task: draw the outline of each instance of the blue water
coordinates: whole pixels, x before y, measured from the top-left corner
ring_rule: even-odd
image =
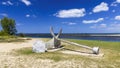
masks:
[[[93,36],[89,36],[85,37],[72,37],[68,39],[72,39],[85,40],[94,40],[103,41],[116,42],[120,42],[120,37],[105,37],[99,36],[101,37]]]
[[[107,37],[109,36],[68,36],[64,37],[59,37],[61,38],[65,39],[63,38],[67,39],[71,39],[84,40],[94,40],[103,41],[116,42],[120,42],[120,36],[116,37],[112,36]],[[41,36],[37,37],[33,37],[36,38],[53,38],[49,36],[46,37],[44,36],[39,37]]]

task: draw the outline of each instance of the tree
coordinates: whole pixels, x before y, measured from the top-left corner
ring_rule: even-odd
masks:
[[[21,33],[19,33],[20,38],[21,37],[25,37],[25,34]]]
[[[15,20],[7,18],[8,17],[3,17],[5,18],[1,19],[1,26],[3,30],[1,31],[3,31],[9,35],[15,35],[17,31],[16,28],[15,24],[16,26]]]

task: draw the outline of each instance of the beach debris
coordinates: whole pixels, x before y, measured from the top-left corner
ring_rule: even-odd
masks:
[[[59,33],[56,35],[55,35],[52,27],[50,27],[50,32],[53,37],[52,39],[47,42],[46,43],[46,48],[49,49],[56,48],[54,49],[59,48],[61,47],[61,40],[58,39],[61,33],[62,33],[62,29],[60,29]]]
[[[83,45],[73,42],[61,39],[62,42],[67,43],[73,45],[74,45],[85,48],[91,50],[92,50],[93,54],[99,54],[99,47],[92,47],[94,48],[84,45]]]
[[[33,52],[37,53],[41,53],[46,51],[45,44],[45,42],[44,42],[40,40],[41,41],[36,41],[33,45]]]
[[[62,32],[62,29],[60,29],[59,33],[56,35],[54,34],[53,27],[50,27],[50,32],[53,37],[52,39],[45,43],[46,42],[41,41],[37,41],[35,42],[33,47],[33,51],[38,53],[39,52],[43,52],[48,51],[49,53],[49,50],[53,51],[60,50],[62,46],[61,47],[61,42],[67,43],[73,45],[74,45],[85,48],[91,50],[92,50],[93,54],[99,54],[99,47],[92,47],[94,48],[84,45],[83,45],[73,42],[67,40],[61,39],[59,37]]]
[[[61,41],[65,43],[67,43],[73,45],[79,46],[87,49],[92,50],[93,54],[99,54],[99,47],[93,47],[93,48],[85,45],[81,45],[77,43],[69,41],[63,39],[59,39],[60,34],[62,33],[62,29],[60,29],[60,31],[56,37],[53,31],[53,27],[50,27],[50,32],[53,37],[51,40],[46,43],[46,47],[47,49],[52,48],[60,48],[61,46]]]
[[[53,37],[52,39],[47,42],[40,41],[36,41],[33,45],[33,52],[39,53],[47,51],[50,52],[56,51],[62,49],[60,48],[61,46],[61,40],[58,39],[58,38],[62,32],[62,29],[60,29],[59,33],[56,35],[54,34],[53,29],[51,26],[50,31],[50,32]]]

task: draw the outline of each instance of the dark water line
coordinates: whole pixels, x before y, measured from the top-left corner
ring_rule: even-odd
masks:
[[[107,41],[112,42],[110,41],[115,42],[120,42],[120,33],[63,33],[60,35],[60,39],[61,38],[65,39],[63,38],[67,39],[71,39],[84,40],[94,40],[103,41]],[[39,38],[52,38],[51,34],[49,33],[36,33],[32,34],[28,33],[30,34],[25,34],[26,37]],[[57,35],[57,33],[54,34]],[[18,33],[18,35],[19,35],[19,34]]]
[[[94,40],[103,41],[116,42],[120,42],[120,37],[110,36],[61,36],[60,38],[66,39],[70,39],[83,40]],[[52,38],[52,36],[31,36],[32,38]],[[29,37],[30,37],[30,36],[29,36]]]

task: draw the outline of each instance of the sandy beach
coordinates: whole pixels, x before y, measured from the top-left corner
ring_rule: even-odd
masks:
[[[1,42],[0,45],[0,68],[107,68],[112,67],[110,68],[115,68],[119,67],[119,61],[120,63],[119,58],[120,53],[119,55],[118,52],[113,50],[108,49],[108,50],[103,48],[103,49],[100,50],[104,51],[105,56],[101,57],[86,56],[80,55],[75,55],[74,56],[75,52],[74,53],[69,51],[70,52],[63,51],[61,52],[72,53],[74,54],[67,54],[63,53],[65,54],[59,53],[62,51],[54,52],[50,52],[50,53],[48,52],[40,54],[32,53],[30,48],[36,40],[41,40],[45,41],[49,39],[44,39],[36,38],[38,39],[33,38],[32,39],[24,41],[25,42]],[[74,48],[77,49],[82,50],[77,47],[73,47],[71,44],[71,46],[67,44],[63,44],[68,46],[64,46],[67,47],[74,49]],[[102,46],[101,42],[98,41],[100,45],[101,44]],[[118,45],[120,44],[115,43],[113,43]],[[93,42],[92,40],[91,44]],[[103,44],[105,43],[103,42],[102,42]],[[108,42],[107,46],[109,44]],[[18,52],[16,51],[17,49],[18,51]],[[116,58],[117,56],[118,58]],[[111,59],[111,63],[110,61]],[[112,57],[109,57],[110,56]]]
[[[7,42],[0,43],[0,52],[9,52],[15,49],[18,49],[26,47],[32,47],[33,43],[37,40],[39,39],[30,39],[32,40],[27,40],[24,42],[15,42],[5,43]]]
[[[11,51],[15,50],[28,47],[32,47],[33,43],[37,40],[41,40],[39,39],[33,39],[33,38],[30,40],[28,40],[24,42],[18,42],[4,43],[5,42],[1,43],[0,44],[0,59],[1,57],[0,62],[0,68],[61,68],[61,65],[63,65],[62,68],[67,68],[65,67],[69,68],[72,67],[74,68],[79,67],[81,68],[81,65],[75,63],[77,62],[75,60],[69,61],[70,60],[64,61],[57,62],[57,63],[52,60],[48,59],[37,59],[37,61],[34,57],[30,56],[21,56],[23,55],[17,56],[13,55],[9,52],[13,52]]]

